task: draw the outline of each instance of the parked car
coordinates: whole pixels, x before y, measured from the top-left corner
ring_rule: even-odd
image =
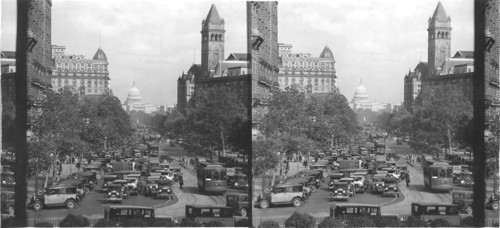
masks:
[[[452,193],[452,204],[454,204],[458,206],[460,211],[466,213],[470,215],[472,215],[473,209],[473,193],[472,191],[462,190],[454,190]]]
[[[344,182],[348,183],[347,194],[348,192],[349,197],[354,197],[356,192],[354,187],[353,185],[354,179],[349,177],[344,177],[339,180],[340,182]]]
[[[1,175],[1,186],[11,187],[15,185],[15,180],[14,173],[12,172],[2,172]]]
[[[108,190],[108,185],[113,183],[115,179],[116,180],[117,179],[117,175],[104,175],[103,178],[103,183],[101,187],[101,190],[105,192],[109,191]]]
[[[52,186],[46,189],[42,195],[35,194],[30,200],[28,206],[33,208],[35,210],[40,210],[43,208],[53,206],[65,206],[69,209],[73,209],[75,207],[77,200],[77,190],[76,186],[72,185],[67,185],[62,184],[58,185]]]
[[[15,203],[15,193],[11,191],[2,191],[1,194],[1,211],[2,213],[6,213],[10,215],[14,215]]]
[[[361,193],[365,193],[366,189],[366,181],[364,176],[352,176],[353,180],[353,186],[357,194],[359,192]]]
[[[146,180],[146,184],[144,190],[143,189],[143,194],[147,196],[156,196],[156,195],[158,191],[158,184],[156,183],[159,178],[151,178],[151,177]]]
[[[386,177],[374,177],[373,180],[371,188],[373,194],[374,193],[382,193],[385,188],[385,184],[384,179]]]
[[[399,180],[400,179],[398,179],[394,177],[389,177],[384,179],[385,187],[383,191],[383,196],[394,196],[399,197],[399,188],[397,184]]]
[[[248,213],[248,210],[250,210],[249,197],[250,196],[246,193],[234,192],[228,192],[226,195],[226,206],[234,208],[235,213],[238,213],[240,216],[247,217]]]
[[[247,176],[245,174],[239,173],[237,173],[233,175],[227,175],[227,185],[229,188],[238,189],[246,189],[249,187],[248,184]]]
[[[491,195],[488,199],[487,204],[486,202],[486,207],[493,210],[499,210],[499,197],[500,199],[499,195],[494,193],[494,194]]]
[[[300,207],[305,199],[302,185],[297,183],[287,183],[283,184],[279,184],[273,187],[270,193],[260,194],[257,199],[257,204],[263,209],[270,207],[268,206],[283,204],[290,204],[296,207]]]

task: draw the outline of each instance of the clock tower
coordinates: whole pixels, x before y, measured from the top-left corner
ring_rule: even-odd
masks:
[[[444,61],[451,57],[451,18],[447,16],[441,3],[439,2],[433,15],[429,20],[428,35],[428,65],[430,74],[435,74],[439,72]]]
[[[224,19],[221,18],[216,8],[215,4],[212,4],[211,8],[205,20],[202,21],[202,28],[201,33],[202,37],[201,46],[202,44],[201,61],[201,70],[202,78],[207,78],[211,77],[211,72],[219,62],[223,60],[224,56],[224,38],[225,32],[224,23]]]

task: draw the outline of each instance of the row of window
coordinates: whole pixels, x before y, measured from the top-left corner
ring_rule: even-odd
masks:
[[[61,62],[57,62],[56,65],[57,69],[71,69],[90,70],[107,70],[107,65],[103,64],[99,64],[83,63],[75,63]]]
[[[311,84],[312,80],[314,83],[314,85],[318,86],[320,82],[322,86],[329,85],[330,83],[334,84],[333,83],[335,79],[324,78],[318,79],[319,78],[314,78],[314,80],[311,79],[313,78],[308,77],[307,80],[303,80],[305,79],[302,77],[294,77],[288,78],[290,77],[285,77],[284,80],[284,84],[287,85],[290,83],[292,84],[296,84],[296,81],[297,83],[302,85],[306,84],[305,82],[308,84]],[[282,84],[283,84],[283,78],[279,78],[279,83]]]
[[[53,78],[52,83],[53,85],[57,85],[59,88],[64,82],[64,86],[65,85],[71,84],[76,86],[78,84],[78,80],[66,79],[63,81],[63,80],[59,78],[58,80],[54,79]],[[89,87],[93,85],[96,87],[99,85],[100,86],[102,86],[104,84],[103,80],[95,81],[92,82],[91,80],[88,80],[86,84]],[[79,84],[81,85],[85,85],[85,80],[83,79],[81,79]]]
[[[296,85],[298,90],[301,91],[305,91],[312,92],[314,90],[316,92],[320,91],[321,92],[326,92],[335,91],[335,89],[333,85],[332,88],[322,87],[317,88],[319,87],[306,86],[305,88],[300,86],[301,85],[296,84],[292,84],[292,85]],[[288,88],[291,86],[283,86],[282,84],[281,88]]]
[[[306,68],[332,68],[334,67],[334,63],[332,62],[327,62],[309,61],[291,61],[285,60],[283,66],[286,67]]]
[[[81,88],[76,86],[77,85],[72,85],[74,86],[70,86],[74,88],[72,89],[79,90],[82,95],[84,90],[84,89]],[[95,88],[93,89],[94,93],[102,93],[103,91],[103,89],[101,88]],[[69,86],[67,85],[63,86],[60,86],[54,87],[55,92],[56,91],[60,89]],[[92,88],[87,88],[87,92],[90,93],[92,93]]]

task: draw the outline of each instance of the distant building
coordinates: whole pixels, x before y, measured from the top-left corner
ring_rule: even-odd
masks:
[[[53,68],[52,79],[51,77],[53,91],[57,91],[62,88],[67,87],[71,88],[76,93],[83,95],[100,95],[108,93],[110,89],[110,80],[108,68],[108,61],[106,55],[103,50],[99,47],[92,59],[87,59],[82,55],[67,55],[65,52],[65,46],[52,45],[52,54],[54,63]]]
[[[422,90],[446,84],[452,84],[457,85],[464,95],[472,100],[472,80],[474,69],[474,51],[458,51],[451,58],[451,18],[447,15],[441,2],[439,2],[432,16],[428,22],[428,62],[419,62],[413,71],[410,70],[404,77],[404,108],[411,112],[415,100]]]
[[[177,81],[178,86],[177,107],[181,113],[185,114],[185,112],[188,102],[198,89],[216,85],[232,87],[242,101],[246,106],[248,96],[247,92],[249,89],[249,82],[250,74],[248,58],[248,54],[244,53],[231,53],[224,61],[225,43],[225,21],[220,16],[215,4],[212,4],[206,18],[202,22],[201,39],[202,43],[201,54],[201,64],[193,64],[186,73],[183,72]]]
[[[129,91],[127,98],[122,107],[127,113],[134,111],[140,112],[141,111],[148,114],[152,114],[160,111],[160,107],[156,105],[147,104],[142,102],[142,98],[139,90],[135,85],[135,81],[133,85],[133,86]]]
[[[335,60],[332,52],[328,46],[326,46],[318,57],[312,57],[312,55],[308,53],[291,53],[292,45],[279,43],[280,68],[278,77],[279,79],[279,88],[283,90],[290,87],[294,87],[300,91],[310,94],[323,93],[334,93],[338,92],[336,80]]]
[[[356,110],[360,109],[365,110],[370,110],[376,112],[382,111],[386,111],[387,107],[387,104],[371,101],[369,99],[368,93],[366,88],[362,85],[362,81],[360,81],[360,85],[356,88],[354,96],[350,103],[351,108],[356,111]]]

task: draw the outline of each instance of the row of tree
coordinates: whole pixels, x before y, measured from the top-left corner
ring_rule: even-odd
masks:
[[[278,158],[277,153],[289,156],[293,154],[313,155],[327,149],[338,142],[349,140],[354,135],[358,133],[358,126],[355,112],[350,108],[347,100],[343,95],[336,93],[329,94],[321,97],[309,96],[294,89],[287,89],[289,90],[275,92],[269,103],[267,111],[260,123],[258,128],[262,136],[253,141],[253,167],[256,174],[261,174],[275,166],[278,162]]]
[[[67,155],[77,157],[90,155],[90,153],[103,151],[105,147],[110,148],[115,147],[119,147],[125,143],[127,138],[131,137],[132,131],[128,115],[122,108],[119,99],[111,95],[105,95],[93,98],[82,98],[68,90],[64,89],[56,93],[48,93],[45,99],[41,100],[41,107],[30,109],[29,114],[30,131],[33,133],[28,139],[29,174],[33,176],[35,167],[39,171],[48,169],[56,157],[63,157]]]
[[[458,87],[454,85],[440,85],[442,86],[427,88],[422,90],[421,94],[416,98],[410,111],[402,108],[393,113],[384,113],[380,115],[378,122],[381,127],[388,132],[398,136],[410,136],[411,140],[410,146],[419,151],[430,153],[438,154],[443,148],[447,150],[452,146],[464,149],[471,147],[472,141],[472,127],[473,107],[470,99],[466,97]]]

